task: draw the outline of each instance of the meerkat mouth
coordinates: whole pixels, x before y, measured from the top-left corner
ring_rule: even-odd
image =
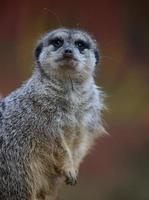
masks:
[[[79,60],[75,58],[75,57],[63,55],[61,58],[56,59],[56,62],[60,62],[65,61],[66,62],[73,61],[77,61]]]
[[[56,59],[56,62],[60,64],[60,66],[65,66],[70,67],[74,66],[78,63],[78,59],[75,59],[77,58],[70,56],[72,57],[68,56],[64,56],[66,55],[62,56],[61,58]]]

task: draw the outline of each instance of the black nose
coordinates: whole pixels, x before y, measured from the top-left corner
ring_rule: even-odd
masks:
[[[71,57],[73,53],[72,50],[73,49],[67,48],[64,50],[64,55],[70,57]]]

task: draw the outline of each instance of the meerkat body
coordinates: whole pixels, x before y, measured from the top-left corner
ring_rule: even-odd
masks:
[[[0,101],[0,200],[46,200],[55,199],[58,187],[64,180],[68,184],[75,184],[77,180],[77,175],[80,163],[92,145],[96,137],[103,133],[104,129],[101,122],[101,112],[103,108],[102,93],[96,87],[93,76],[98,54],[96,44],[87,33],[73,29],[57,29],[44,35],[37,45],[35,52],[36,66],[31,77],[18,89]]]

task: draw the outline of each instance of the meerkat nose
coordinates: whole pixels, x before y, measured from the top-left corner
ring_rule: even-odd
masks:
[[[65,48],[64,53],[64,57],[69,58],[73,57],[73,52],[71,48]]]

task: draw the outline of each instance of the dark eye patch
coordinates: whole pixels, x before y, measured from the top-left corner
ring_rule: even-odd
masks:
[[[43,44],[41,43],[36,47],[35,52],[35,57],[38,61],[39,57],[39,56],[42,50],[43,46]]]
[[[50,40],[49,39],[48,45],[53,45],[55,48],[56,49],[60,48],[64,43],[64,40],[61,38],[55,37],[57,38],[54,38]]]
[[[89,43],[82,40],[79,40],[75,41],[75,46],[81,51],[83,51],[85,49],[89,49],[90,47]]]

